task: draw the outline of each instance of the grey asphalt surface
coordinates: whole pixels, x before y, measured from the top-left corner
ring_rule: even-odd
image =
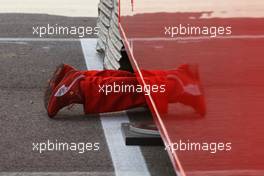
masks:
[[[62,62],[68,63],[81,69],[85,66],[79,42],[56,43],[56,42],[31,42],[20,44],[14,43],[4,44],[0,44],[0,68],[1,72],[0,79],[0,90],[1,94],[0,109],[1,116],[0,123],[0,144],[0,171],[87,171],[91,172],[100,171],[103,167],[105,172],[113,172],[111,160],[101,126],[100,121],[97,117],[89,117],[82,115],[82,109],[78,108],[71,112],[67,111],[60,113],[60,119],[54,120],[47,117],[43,102],[43,89],[49,76],[57,65]],[[76,152],[48,152],[40,154],[37,152],[32,151],[32,143],[48,141],[46,140],[55,141],[56,140],[69,143],[74,142],[100,142],[100,150],[87,152],[83,154],[79,154]]]
[[[2,14],[0,12],[0,36],[3,37],[29,37],[38,38],[38,36],[37,35],[33,35],[33,26],[36,27],[47,26],[48,23],[52,26],[58,25],[56,26],[72,27],[70,26],[76,27],[81,26],[88,27],[88,26],[93,28],[96,27],[96,18],[92,17],[69,17],[59,16],[44,14],[33,14],[35,15],[29,14],[6,13]],[[61,35],[63,34],[59,35],[45,36],[45,38],[78,38],[78,36],[76,35]],[[90,35],[86,37],[90,37],[93,38],[97,36],[95,35]]]
[[[64,110],[60,112],[58,119],[51,119],[47,117],[43,102],[44,89],[48,79],[58,64],[64,62],[72,65],[79,69],[85,69],[85,64],[81,46],[79,41],[55,42],[56,41],[28,42],[21,41],[15,42],[0,41],[0,126],[0,172],[18,172],[14,175],[19,175],[19,172],[86,172],[90,175],[114,175],[114,170],[109,151],[100,121],[99,115],[83,115],[82,106],[77,106],[72,111]],[[36,23],[45,24],[53,22],[75,25],[81,24],[96,25],[96,18],[72,18],[44,15],[14,14],[0,14],[0,37],[31,37],[31,27]],[[100,150],[86,152],[82,154],[67,151],[59,152],[45,152],[41,154],[32,150],[32,143],[48,141],[47,140],[53,141],[57,140],[63,142],[83,142],[100,143]],[[140,147],[145,159],[151,175],[156,176],[162,175],[166,176],[174,175],[173,169],[167,154],[163,147]],[[131,121],[139,121],[151,119],[151,114],[147,111],[137,111],[129,110],[128,114]]]

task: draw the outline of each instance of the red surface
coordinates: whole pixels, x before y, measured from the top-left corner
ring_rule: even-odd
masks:
[[[135,69],[139,70],[144,69],[159,69],[164,70],[176,68],[181,64],[187,63],[190,64],[194,63],[199,65],[201,79],[203,83],[208,110],[206,117],[201,117],[196,114],[189,108],[179,104],[169,104],[167,113],[159,112],[159,107],[164,107],[163,103],[153,97],[147,97],[155,119],[164,140],[166,144],[177,143],[181,140],[201,143],[205,142],[209,143],[218,142],[232,142],[232,149],[229,151],[219,151],[214,154],[207,151],[178,151],[174,152],[168,151],[169,155],[176,170],[181,172],[182,175],[233,175],[235,176],[264,175],[264,82],[264,18],[252,18],[249,13],[249,18],[245,17],[241,18],[212,18],[204,19],[200,18],[203,13],[199,12],[185,13],[135,13],[131,16],[122,15],[122,8],[130,6],[130,1],[125,0],[121,0],[121,14],[120,23],[124,41]],[[164,35],[164,27],[179,24],[183,24],[202,25],[206,26],[217,25],[227,25],[232,26],[233,32],[231,36],[221,38],[191,37],[176,39],[172,39]],[[137,75],[143,85],[144,75]],[[148,0],[149,4],[156,2],[153,0]]]

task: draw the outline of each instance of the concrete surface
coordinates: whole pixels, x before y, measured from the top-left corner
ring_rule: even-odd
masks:
[[[54,15],[70,16],[81,17],[97,17],[97,6],[99,2],[99,0],[73,0],[75,1],[69,0],[37,0],[39,1],[31,0],[1,0],[0,13],[34,13],[32,14],[42,13]]]

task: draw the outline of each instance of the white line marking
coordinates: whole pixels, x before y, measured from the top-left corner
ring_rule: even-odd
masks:
[[[151,37],[133,38],[129,38],[128,41],[132,41],[130,42],[137,41],[177,41],[196,40],[207,40],[226,39],[263,39],[264,37],[264,35],[233,35],[231,36],[221,36],[213,38],[208,37],[204,36],[192,37],[177,37],[173,38],[165,37]],[[16,37],[2,37],[1,39],[0,37],[0,42],[42,42],[40,41],[47,42],[58,42],[73,41],[88,40],[92,40],[92,39],[96,40],[96,38],[52,38],[38,38]]]
[[[136,175],[145,176],[150,176],[147,166],[141,151],[138,146],[125,146],[123,138],[121,131],[121,123],[129,122],[126,112],[118,112],[120,113],[115,113],[101,114],[101,121],[104,132],[108,146],[112,159],[116,175],[119,176],[138,176]],[[88,69],[96,69],[100,68],[103,69],[102,63],[97,61],[100,57],[92,57],[86,52],[95,52],[95,44],[91,45],[90,42],[94,43],[94,39],[87,39],[85,40],[81,40],[81,44],[84,52],[84,56]],[[95,63],[98,64],[99,65],[95,65]]]
[[[103,59],[96,51],[96,47],[97,39],[82,39],[80,40],[81,42],[82,49],[85,59],[86,65],[88,70],[103,70]]]
[[[46,42],[54,42],[52,41],[57,42],[72,41],[78,41],[81,39],[79,38],[25,38],[27,37],[23,38],[14,38],[16,37],[12,38],[8,37],[6,38],[0,38],[0,42],[35,42],[33,41],[37,42],[41,41]]]
[[[125,145],[121,130],[121,123],[128,123],[129,121],[126,112],[122,112],[124,113],[102,114],[101,116],[101,120],[105,135],[109,148],[112,157],[114,168],[115,166],[115,171],[117,176],[134,176],[138,175],[143,176],[150,176],[149,172],[147,168],[146,164],[141,152],[140,148],[136,146],[125,146]]]
[[[230,36],[223,36],[213,37],[215,38],[205,36],[189,37],[176,37],[172,38],[168,37],[150,37],[134,38],[130,38],[128,39],[129,43],[131,40],[132,42],[135,41],[178,41],[195,40],[209,40],[226,39],[263,39],[264,37],[264,35],[234,35]]]

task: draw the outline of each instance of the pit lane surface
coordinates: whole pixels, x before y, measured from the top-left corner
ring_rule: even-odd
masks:
[[[83,115],[81,107],[76,107],[72,111],[64,110],[59,114],[60,119],[49,119],[46,114],[43,102],[43,94],[45,85],[47,80],[57,65],[63,62],[70,64],[79,69],[86,69],[86,66],[80,41],[56,41],[18,40],[16,41],[8,39],[23,38],[31,38],[31,34],[28,31],[34,22],[39,21],[44,24],[50,22],[45,20],[46,16],[52,22],[61,21],[62,17],[55,16],[20,14],[1,14],[2,18],[0,19],[6,22],[1,24],[0,59],[0,94],[1,92],[0,105],[0,169],[1,175],[67,175],[115,175],[115,170],[106,140],[101,122],[98,115],[88,116]],[[87,152],[83,154],[79,154],[75,152],[46,152],[41,154],[32,151],[32,142],[42,142],[48,140],[54,141],[55,139],[65,142],[100,142],[100,151]],[[166,153],[162,147],[140,147],[141,151],[147,167],[151,175],[174,175],[173,169]],[[135,111],[131,110],[127,112],[130,121],[136,121],[151,117],[149,111]],[[95,25],[97,19],[69,18],[63,17],[63,23],[80,24],[85,23],[91,25]],[[94,41],[89,44],[94,47]],[[108,118],[115,119],[115,115]],[[8,32],[11,26],[12,32]],[[20,25],[25,23],[24,27]],[[121,143],[124,141],[117,141]]]

